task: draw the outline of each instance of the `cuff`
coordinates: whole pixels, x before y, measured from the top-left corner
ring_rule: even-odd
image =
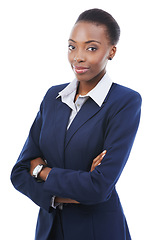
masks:
[[[55,210],[60,204],[61,203],[56,203],[55,200],[56,196],[53,196],[51,200],[51,208],[52,206]]]

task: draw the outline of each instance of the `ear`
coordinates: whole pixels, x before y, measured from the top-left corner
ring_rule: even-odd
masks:
[[[114,44],[113,47],[112,45],[108,56],[108,60],[112,60],[116,53],[117,48],[116,47]]]

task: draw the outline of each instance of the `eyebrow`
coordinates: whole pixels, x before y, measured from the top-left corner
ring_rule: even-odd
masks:
[[[101,44],[99,41],[95,40],[90,40],[85,42],[86,44],[94,42]],[[72,39],[67,40],[70,41],[71,41],[75,43],[77,42]]]

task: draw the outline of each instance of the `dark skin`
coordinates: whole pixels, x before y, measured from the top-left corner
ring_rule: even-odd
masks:
[[[106,35],[106,30],[105,26],[101,25],[96,25],[92,23],[86,22],[79,22],[74,25],[69,38],[69,42],[68,59],[75,74],[80,83],[78,90],[78,94],[85,95],[94,88],[104,75],[106,72],[106,66],[110,57],[112,60],[116,52],[116,46],[110,44],[110,39]],[[76,73],[76,67],[83,67],[88,69],[88,71],[84,73]]]
[[[116,46],[110,44],[110,40],[106,33],[106,27],[102,25],[97,25],[93,23],[81,21],[74,25],[69,38],[68,55],[68,59],[79,83],[79,86],[75,98],[75,102],[79,95],[85,95],[95,87],[102,78],[106,72],[106,67],[108,60],[113,58],[116,52]],[[107,151],[105,150],[94,159],[90,171],[92,172],[101,162]],[[42,158],[35,158],[30,163],[30,174],[32,175],[35,167],[39,164],[45,164]],[[46,167],[40,172],[39,176],[44,182],[46,179],[52,168]],[[65,198],[56,197],[55,201],[59,203],[80,203],[74,200]]]

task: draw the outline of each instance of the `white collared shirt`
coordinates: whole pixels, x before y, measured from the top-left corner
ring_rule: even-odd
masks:
[[[68,124],[67,129],[69,128],[72,122],[84,103],[86,102],[89,97],[93,99],[98,106],[101,107],[111,87],[112,83],[112,81],[107,73],[103,76],[103,77],[93,89],[85,95],[79,95],[79,96],[75,103],[74,101],[75,97],[77,90],[77,89],[79,82],[77,79],[75,79],[65,88],[60,92],[59,93],[57,97],[61,97],[62,102],[66,104],[72,109],[69,120]]]

